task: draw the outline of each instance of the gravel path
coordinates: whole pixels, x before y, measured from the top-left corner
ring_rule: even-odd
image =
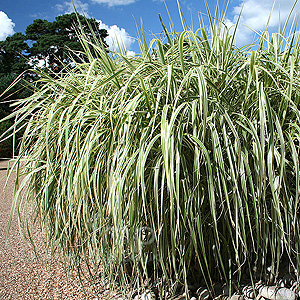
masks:
[[[18,222],[14,218],[8,239],[5,244],[5,239],[8,220],[10,215],[14,175],[9,182],[6,193],[3,191],[6,179],[6,169],[9,161],[0,161],[0,299],[26,300],[39,299],[103,299],[105,297],[88,296],[85,294],[79,280],[74,273],[67,275],[63,268],[63,263],[56,261],[50,264],[46,264],[41,260],[37,259],[31,247],[24,242],[19,232]],[[45,252],[42,242],[37,242],[37,253],[42,256]],[[39,232],[37,229],[35,234],[37,237]]]

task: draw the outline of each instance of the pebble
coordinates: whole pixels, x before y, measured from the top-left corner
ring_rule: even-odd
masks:
[[[296,295],[292,290],[285,288],[279,288],[276,286],[264,286],[260,288],[259,287],[259,292],[264,298],[272,300],[294,300],[296,299]]]
[[[214,296],[213,300],[227,300],[230,298],[228,296],[224,295],[219,295],[215,297]]]
[[[196,294],[198,295],[198,300],[205,300],[209,299],[210,296],[209,291],[205,288],[201,287],[197,290]]]
[[[241,300],[245,298],[241,295],[235,294],[231,296],[230,300]]]
[[[279,287],[285,287],[285,283],[284,280],[280,279],[281,280],[277,280],[279,281],[275,284]]]
[[[259,288],[258,289],[258,290],[261,295],[262,296],[267,299],[271,299],[274,300],[275,298],[276,293],[277,291],[277,287],[275,286],[263,286]]]
[[[289,289],[285,288],[279,288],[275,296],[275,300],[295,300],[296,298],[296,293]]]
[[[136,295],[134,298],[134,300],[154,300],[154,299],[151,293],[149,292],[151,291],[147,291],[139,295]]]
[[[253,299],[255,298],[255,294],[254,289],[252,286],[248,285],[246,286],[244,286],[242,290],[243,295],[248,299]]]
[[[300,297],[300,284],[298,282],[294,282],[291,287],[290,289],[294,292],[295,292],[298,297]]]
[[[276,286],[267,286],[258,281],[255,285],[255,289],[251,284],[243,283],[247,285],[240,287],[239,294],[235,293],[230,297],[228,297],[229,291],[229,286],[224,285],[222,290],[217,284],[214,287],[215,292],[217,291],[220,293],[215,293],[214,299],[223,300],[252,300],[256,299],[273,300],[295,300],[298,294],[297,290],[300,286],[300,284],[294,281],[290,289],[283,286],[288,278],[283,278],[277,282]],[[211,299],[208,289],[201,287],[196,290],[197,296],[190,297],[190,300],[206,300]],[[150,290],[146,290],[144,293],[135,296],[132,300],[155,300],[154,296],[151,294]],[[186,293],[181,294],[183,295],[177,296],[176,300],[180,300],[187,299]],[[255,290],[257,291],[255,294]]]
[[[187,293],[183,293],[183,294],[173,299],[176,300],[181,300],[188,299],[188,298],[186,294]]]

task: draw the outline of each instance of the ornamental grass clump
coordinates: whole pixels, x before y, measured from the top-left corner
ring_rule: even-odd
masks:
[[[211,25],[208,32],[204,24],[195,32],[186,29],[182,32],[168,31],[163,24],[166,41],[155,38],[147,45],[143,31],[139,40],[141,53],[132,58],[120,53],[108,53],[99,45],[91,44],[82,36],[86,59],[72,68],[66,67],[58,77],[40,73],[42,86],[31,97],[19,101],[20,108],[15,113],[19,122],[27,121],[18,156],[15,161],[18,177],[13,205],[19,212],[21,225],[30,233],[26,215],[21,213],[28,202],[34,205],[35,220],[45,232],[48,245],[58,250],[73,265],[85,260],[90,268],[92,279],[108,280],[112,286],[135,291],[156,286],[162,299],[166,292],[175,293],[195,283],[212,288],[216,282],[226,283],[239,282],[246,273],[252,280],[261,279],[271,282],[280,276],[281,266],[288,261],[290,272],[299,271],[300,226],[299,221],[300,81],[299,33],[293,23],[291,33],[287,34],[287,25],[271,35],[265,30],[256,44],[239,48],[234,44],[235,32],[223,24],[224,16],[218,21],[208,13]],[[25,196],[20,198],[20,193],[26,186]]]

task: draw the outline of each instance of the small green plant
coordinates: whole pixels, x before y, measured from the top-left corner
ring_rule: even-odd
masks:
[[[83,34],[82,39],[88,60],[63,71],[60,78],[41,74],[41,88],[32,96],[19,102],[20,108],[13,116],[18,114],[19,121],[28,120],[19,155],[15,162],[18,172],[13,206],[20,211],[27,202],[33,203],[37,221],[45,232],[48,244],[57,249],[72,262],[87,261],[93,278],[109,279],[113,286],[131,290],[154,286],[158,287],[162,299],[167,291],[173,293],[186,288],[190,282],[200,282],[211,288],[215,282],[238,282],[246,271],[253,277],[272,280],[278,276],[283,257],[288,257],[291,268],[299,271],[299,195],[300,191],[299,172],[300,129],[299,36],[295,26],[291,35],[286,36],[286,27],[270,37],[267,31],[263,32],[257,44],[239,48],[234,45],[234,34],[223,24],[224,14],[218,21],[208,12],[211,27],[208,32],[203,23],[196,32],[185,30],[179,33],[168,30],[163,26],[167,42],[156,38],[147,45],[143,31],[139,41],[141,54],[131,58],[121,53],[108,53],[100,45],[90,44]],[[26,225],[27,216],[20,214],[20,223]],[[26,198],[20,198],[21,191],[26,185]]]

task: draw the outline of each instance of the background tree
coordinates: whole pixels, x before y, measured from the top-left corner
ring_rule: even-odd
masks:
[[[34,20],[26,29],[26,35],[19,32],[11,36],[0,42],[0,120],[7,116],[11,111],[10,103],[16,99],[26,98],[32,93],[30,86],[37,77],[29,70],[37,66],[42,67],[46,71],[58,72],[63,69],[63,64],[69,63],[71,58],[77,60],[84,58],[73,54],[83,50],[77,34],[80,27],[88,38],[92,40],[96,39],[102,42],[104,47],[108,47],[104,39],[109,35],[105,29],[99,29],[99,23],[93,18],[86,19],[85,17],[73,13],[59,16],[52,23],[46,20],[38,19]],[[12,155],[12,139],[0,144],[0,157],[8,157]],[[4,122],[0,122],[0,136],[13,124],[13,120],[9,120]],[[19,75],[22,74],[21,78],[17,85],[10,89],[8,93],[2,94]]]
[[[19,32],[10,37],[7,37],[5,41],[0,41],[0,75],[1,77],[9,74],[13,74],[18,75],[25,70],[29,68],[27,59],[25,54],[28,54],[29,48],[28,44],[26,42],[26,36]]]
[[[27,54],[28,56],[29,47],[26,41],[25,35],[20,32],[6,38],[6,40],[0,42],[0,119],[8,116],[11,111],[10,104],[14,99],[24,98],[30,95],[30,89],[24,88],[26,83],[24,74],[18,84],[13,87],[9,92],[10,93],[3,94],[4,92],[16,78],[30,67],[28,63]],[[12,144],[12,138],[10,138],[1,143],[0,144],[0,157],[11,157],[13,149]],[[13,120],[9,120],[0,123],[0,135],[13,125]]]
[[[69,62],[71,53],[65,49],[70,49],[73,51],[83,51],[82,46],[78,38],[78,19],[83,31],[92,40],[96,38],[98,41],[102,41],[103,45],[107,47],[105,39],[108,35],[106,29],[99,29],[99,22],[92,18],[87,19],[80,15],[76,16],[76,13],[67,14],[56,17],[55,21],[49,22],[46,20],[37,19],[30,25],[26,28],[26,39],[33,41],[33,43],[29,50],[31,57],[35,63],[42,61],[45,65],[53,71],[59,71],[62,69],[62,65]],[[75,55],[72,59],[76,59]]]
[[[15,33],[12,37],[7,37],[5,41],[0,41],[0,96],[7,88],[16,78],[30,67],[28,63],[27,54],[28,56],[29,47],[26,42],[26,37],[21,33]],[[4,95],[0,98],[1,100],[0,107],[4,110],[8,112],[10,111],[9,106],[7,102],[12,99],[20,98],[29,95],[21,91],[23,86],[24,82],[21,82],[13,88],[9,93],[11,95]],[[2,102],[5,100],[5,103]]]

